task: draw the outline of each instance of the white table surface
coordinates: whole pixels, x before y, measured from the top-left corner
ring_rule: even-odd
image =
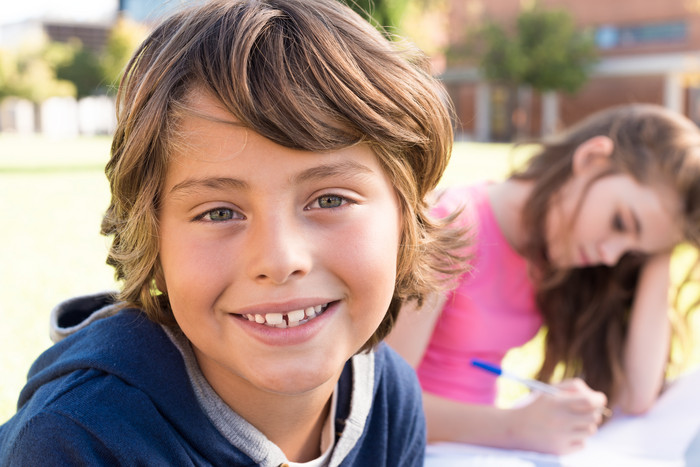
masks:
[[[626,416],[617,413],[588,440],[584,449],[572,454],[560,456],[523,451],[517,451],[454,443],[440,443],[427,446],[425,467],[491,467],[556,467],[663,467],[700,466],[700,368],[673,381],[649,412],[640,416]]]

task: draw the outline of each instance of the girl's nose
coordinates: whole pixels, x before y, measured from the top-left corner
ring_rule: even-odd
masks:
[[[264,219],[255,219],[253,227],[248,231],[249,238],[245,248],[245,253],[249,278],[259,282],[269,282],[275,284],[282,284],[295,277],[303,277],[308,273],[311,267],[310,240],[304,233],[301,225],[293,220],[284,220],[279,216],[271,216]]]
[[[621,239],[609,239],[600,246],[600,257],[602,263],[608,266],[615,266],[625,252],[627,247]]]

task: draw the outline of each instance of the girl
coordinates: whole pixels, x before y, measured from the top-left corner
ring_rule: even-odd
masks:
[[[647,411],[661,390],[669,354],[671,327],[668,311],[669,267],[672,248],[683,241],[700,247],[700,132],[690,120],[654,105],[630,105],[600,112],[545,143],[523,168],[503,182],[448,189],[439,199],[434,211],[440,215],[462,208],[458,223],[474,226],[473,270],[450,295],[433,299],[434,313],[404,314],[388,341],[416,367],[423,390],[429,441],[444,440],[561,453],[579,449],[601,421],[601,410],[608,401],[629,414]],[[561,396],[538,395],[527,405],[505,411],[494,407],[495,377],[469,365],[474,357],[498,364],[508,350],[529,341],[543,325],[546,329],[544,361],[537,377],[548,382],[561,367],[563,378]]]

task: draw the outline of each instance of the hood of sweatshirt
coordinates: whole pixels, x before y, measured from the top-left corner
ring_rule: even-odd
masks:
[[[174,336],[179,332],[151,322],[141,310],[121,308],[109,292],[71,299],[61,304],[51,312],[50,335],[55,344],[40,356],[31,367],[26,385],[20,395],[17,415],[0,432],[0,451],[3,447],[1,439],[11,436],[14,422],[18,431],[26,420],[47,404],[65,384],[60,381],[82,371],[92,370],[115,377],[129,387],[138,389],[150,402],[168,425],[185,438],[195,456],[205,455],[207,461],[219,465],[254,465],[276,466],[286,460],[280,450],[258,431],[242,419],[247,426],[227,430],[213,420],[201,406],[201,388],[193,384],[191,362]],[[337,426],[340,421],[342,435],[337,439],[330,465],[340,465],[362,436],[376,386],[375,353],[355,355],[346,365],[338,385]],[[241,432],[250,436],[241,443]],[[107,422],[104,429],[110,429]]]

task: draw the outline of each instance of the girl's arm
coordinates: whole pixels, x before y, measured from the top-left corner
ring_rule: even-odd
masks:
[[[432,335],[433,330],[447,297],[443,294],[427,296],[422,307],[418,309],[414,300],[402,307],[399,317],[391,332],[385,341],[405,359],[414,369],[418,367]]]
[[[543,394],[535,395],[531,402],[526,405],[511,409],[502,409],[491,406],[468,404],[443,398],[429,393],[423,392],[423,401],[427,424],[428,442],[449,441],[489,446],[498,448],[528,450],[558,454],[563,454],[575,451],[583,447],[587,438],[596,432],[601,420],[601,408],[607,403],[604,394],[592,390],[580,379],[566,381],[560,385],[562,394],[554,396]]]
[[[603,394],[592,390],[580,380],[571,380],[561,384],[562,394],[555,396],[537,395],[526,405],[512,409],[502,409],[491,406],[469,404],[439,397],[423,391],[423,400],[429,442],[444,441],[460,442],[512,449],[522,449],[561,454],[582,448],[586,438],[596,431],[601,419],[601,411],[607,401]],[[415,368],[419,365],[447,296],[440,295],[428,298],[422,309],[416,309],[415,304],[405,307],[386,342],[391,346]]]
[[[669,306],[668,295],[670,280],[670,253],[653,255],[643,266],[633,302],[627,341],[624,348],[623,362],[624,368],[624,381],[621,382],[616,403],[625,412],[635,414],[643,413],[651,407],[659,394],[663,385],[670,346],[671,327],[668,315]]]

